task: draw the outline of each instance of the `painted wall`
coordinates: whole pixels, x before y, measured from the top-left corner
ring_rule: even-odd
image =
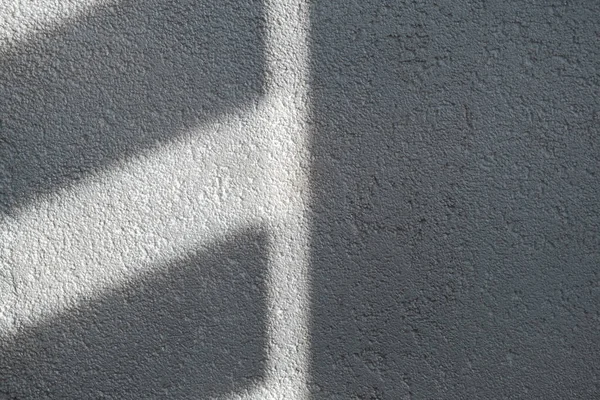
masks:
[[[313,398],[403,399],[592,399],[600,396],[600,300],[599,125],[599,2],[507,1],[388,2],[371,1],[346,3],[318,2],[311,8],[312,97],[315,125],[310,148],[314,158],[311,174],[314,194],[311,257],[312,285],[311,346]]]
[[[445,399],[496,398],[593,399],[600,396],[600,215],[598,211],[600,153],[598,149],[600,4],[595,1],[376,1],[362,2],[140,0],[18,1],[0,8],[0,399],[277,399]]]

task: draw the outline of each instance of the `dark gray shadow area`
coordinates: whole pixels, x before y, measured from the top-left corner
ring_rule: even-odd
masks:
[[[377,1],[362,2],[315,2],[311,8],[313,203],[312,258],[311,392],[314,399],[594,399],[600,397],[600,215],[597,208],[600,195],[600,82],[598,77],[600,9],[599,2]]]
[[[226,238],[164,265],[156,266],[146,274],[102,295],[57,318],[30,329],[14,339],[0,341],[0,399],[201,399],[238,392],[261,382],[265,378],[267,330],[266,282],[268,237],[262,230],[249,230]]]
[[[113,6],[100,5],[88,15],[47,33],[34,35],[26,42],[0,53],[0,213],[9,213],[39,196],[76,183],[84,177],[173,140],[198,124],[218,122],[219,116],[252,107],[263,95],[264,65],[263,4],[258,0],[226,1],[196,0],[124,0]]]

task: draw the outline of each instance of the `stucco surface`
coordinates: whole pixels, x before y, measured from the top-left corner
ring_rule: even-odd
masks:
[[[593,1],[373,1],[363,2],[142,0],[14,1],[0,5],[0,399],[597,399],[600,395],[600,176],[599,126],[600,3]]]
[[[346,3],[318,2],[311,8],[312,96],[314,117],[312,187],[315,196],[311,252],[312,290],[311,356],[314,398],[405,399],[591,399],[599,397],[600,216],[598,210],[600,153],[598,147],[599,85],[598,2],[508,1],[397,2],[371,1]]]

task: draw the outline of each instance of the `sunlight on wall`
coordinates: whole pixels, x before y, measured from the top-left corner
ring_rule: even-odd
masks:
[[[97,296],[159,263],[175,258],[190,249],[201,247],[227,234],[258,224],[266,227],[270,237],[268,371],[266,381],[244,393],[225,395],[222,399],[275,397],[301,399],[307,397],[308,321],[307,275],[308,227],[305,214],[308,195],[306,117],[308,71],[307,58],[308,7],[303,0],[296,0],[285,3],[269,0],[266,5],[267,27],[267,96],[256,104],[248,105],[197,128],[158,148],[135,156],[95,176],[89,176],[73,189],[61,189],[29,204],[16,214],[0,220],[0,259],[4,266],[0,280],[0,334],[6,337],[16,335],[20,329],[36,325]],[[49,0],[34,7],[23,1],[0,6],[0,26],[4,26],[0,50],[14,45],[32,35],[80,15],[100,2],[65,2]]]
[[[277,392],[283,398],[308,399],[308,357],[309,346],[308,311],[309,301],[308,294],[309,226],[306,213],[309,199],[308,152],[307,106],[309,68],[308,61],[308,35],[309,29],[308,6],[304,0],[285,1],[269,0],[266,3],[268,36],[267,40],[268,96],[272,114],[267,120],[272,126],[273,137],[271,152],[276,157],[273,171],[277,171],[277,179],[282,183],[270,186],[276,191],[272,193],[274,209],[279,209],[280,216],[274,236],[274,252],[272,256],[271,278],[273,282],[271,286],[271,338],[270,361],[272,374],[262,392],[258,390],[247,398],[267,398]]]
[[[87,13],[95,7],[101,5],[109,5],[114,3],[118,0],[79,0],[75,1],[53,0],[37,0],[33,2],[29,0],[9,0],[0,2],[0,52],[35,37],[35,35],[43,35],[44,31],[55,28],[59,25],[63,25],[76,18]]]
[[[1,303],[13,314],[11,320],[32,323],[76,305],[78,298],[94,294],[140,272],[148,265],[168,260],[205,241],[209,242],[226,232],[251,224],[262,217],[267,184],[265,151],[254,151],[255,159],[245,160],[245,148],[250,144],[265,149],[268,144],[262,143],[255,115],[242,112],[213,127],[200,128],[186,139],[166,145],[158,152],[139,156],[99,177],[90,177],[86,183],[70,191],[60,191],[31,206],[29,210],[2,224],[0,234],[3,244],[3,262],[11,266],[11,278],[3,281],[12,285],[13,290],[2,290],[2,297],[16,291],[12,302],[5,298]],[[3,326],[5,332],[19,327],[7,325],[5,308]]]

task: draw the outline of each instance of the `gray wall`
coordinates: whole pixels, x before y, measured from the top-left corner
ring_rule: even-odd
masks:
[[[22,4],[15,14],[31,12],[27,36],[15,42],[4,40],[0,61],[0,235],[3,245],[1,283],[0,399],[99,399],[204,398],[236,394],[264,379],[267,354],[267,326],[266,279],[269,236],[262,225],[233,230],[179,249],[188,237],[178,238],[173,229],[155,233],[158,225],[202,224],[206,217],[197,208],[213,209],[205,204],[208,184],[197,177],[211,176],[210,170],[232,163],[222,154],[213,155],[224,134],[216,129],[196,135],[203,144],[189,143],[196,126],[221,126],[226,116],[257,102],[264,96],[265,48],[263,4],[259,1],[200,2],[193,0],[123,0],[91,5],[78,16],[49,27],[39,26],[44,14],[51,14],[52,3]],[[165,156],[145,166],[143,161],[171,144],[186,143],[178,152],[196,151],[184,174],[160,176],[160,169],[178,170],[172,161],[185,155]],[[10,37],[10,9],[2,9],[4,38]],[[120,169],[137,176],[120,182],[109,175]],[[91,195],[87,200],[75,191],[87,185]],[[36,216],[26,217],[37,208],[51,207]],[[127,167],[136,162],[143,165],[135,172]],[[216,205],[226,209],[226,200]],[[99,188],[92,183],[105,180]],[[161,247],[175,250],[168,254]],[[65,8],[76,6],[66,1]],[[235,165],[227,173],[235,174]]]
[[[600,309],[599,118],[599,29],[600,3],[593,1],[564,2],[548,1],[375,1],[361,2],[316,2],[311,10],[313,153],[312,314],[311,343],[313,398],[360,399],[482,399],[486,398],[591,399],[600,397]]]
[[[599,75],[600,2],[592,1],[399,1],[335,2],[107,0],[53,24],[38,22],[56,10],[49,0],[36,7],[17,0],[21,11],[0,10],[0,399],[296,398],[301,399],[594,399],[600,397],[600,228]],[[30,11],[32,23],[16,24]],[[305,253],[308,269],[300,268]],[[18,29],[29,32],[15,39]]]

